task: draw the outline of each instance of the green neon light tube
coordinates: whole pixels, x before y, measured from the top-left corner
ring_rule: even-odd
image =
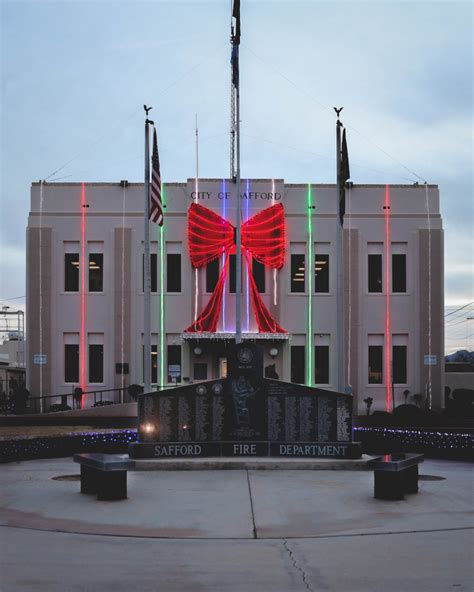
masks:
[[[162,226],[158,226],[158,235],[160,264],[160,284],[159,307],[159,344],[158,348],[159,352],[159,379],[158,381],[161,389],[164,389],[165,377],[165,340],[164,309],[164,243],[164,232],[166,216],[164,216],[164,222]],[[165,195],[165,184],[162,182],[162,202],[164,207],[166,202]]]
[[[308,232],[308,261],[306,266],[307,272],[308,294],[308,309],[307,348],[306,357],[307,377],[306,382],[307,386],[312,386],[314,373],[313,370],[313,334],[312,311],[312,295],[313,273],[313,240],[312,217],[312,189],[311,184],[308,184],[307,197],[307,210]]]

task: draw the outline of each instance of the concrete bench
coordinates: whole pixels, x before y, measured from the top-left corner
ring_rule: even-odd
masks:
[[[374,470],[374,496],[377,499],[392,500],[400,500],[404,498],[404,494],[418,493],[418,464],[424,461],[424,454],[407,453],[405,454],[394,454],[382,456],[369,462],[368,466]]]
[[[135,468],[135,461],[129,459],[127,454],[78,453],[74,455],[74,462],[81,464],[81,493],[88,494],[97,494],[97,500],[119,500],[127,498],[127,470]]]

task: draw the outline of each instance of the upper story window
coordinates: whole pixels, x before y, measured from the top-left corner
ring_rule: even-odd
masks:
[[[80,265],[79,253],[65,253],[64,266],[64,288],[65,292],[79,292],[79,263]]]
[[[291,254],[291,293],[305,293],[305,254]]]
[[[150,274],[151,292],[156,294],[157,290],[157,253],[150,253]],[[145,262],[144,255],[142,257],[142,291],[144,291],[144,260]]]
[[[382,293],[383,280],[382,277],[382,254],[368,254],[368,293]]]
[[[206,270],[206,292],[211,293],[213,292],[215,288],[218,281],[219,275],[219,260],[220,259],[216,258],[211,261],[207,263]]]
[[[329,254],[315,254],[315,267],[314,271],[315,287],[315,293],[329,293]]]
[[[103,253],[89,253],[89,292],[103,292],[103,270],[104,272]]]
[[[392,254],[392,293],[406,293],[407,289],[406,284],[406,254]]]
[[[264,264],[260,262],[253,258],[252,263],[252,273],[257,289],[258,293],[265,293],[265,268]]]
[[[177,253],[167,253],[167,292],[172,292],[176,293],[181,292],[181,255]]]

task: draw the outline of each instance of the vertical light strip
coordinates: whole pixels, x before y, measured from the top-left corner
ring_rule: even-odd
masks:
[[[159,304],[160,310],[159,325],[159,342],[158,346],[159,352],[159,388],[164,389],[165,381],[164,379],[165,375],[165,357],[164,346],[165,342],[164,307],[164,238],[164,231],[166,220],[166,216],[164,216],[164,222],[162,226],[158,226],[158,230],[160,251],[160,291]],[[165,189],[165,185],[162,181],[162,198],[163,208],[166,208]]]
[[[277,304],[277,269],[273,269],[273,302],[276,307]],[[276,180],[272,179],[272,206],[275,205],[275,181]]]
[[[226,333],[226,279],[225,277],[223,286],[222,309],[222,331]],[[223,195],[222,204],[222,217],[226,220],[226,211],[227,189],[226,180],[222,178],[222,191]],[[222,269],[224,269],[225,261],[225,252],[223,247],[222,262]]]
[[[40,181],[39,228],[39,348],[41,359],[43,354],[43,291],[42,280],[43,276],[42,271],[42,264],[43,250],[42,246],[43,230],[42,215],[43,217],[43,181]],[[43,364],[39,364],[39,370],[40,396],[43,397]],[[43,399],[41,398],[40,401],[40,409],[43,413]]]
[[[390,289],[391,285],[390,278],[391,269],[390,260],[390,195],[389,186],[387,183],[385,190],[385,203],[384,207],[385,215],[385,284],[386,304],[385,327],[385,365],[386,387],[386,411],[390,413],[392,394],[391,344],[391,329],[390,306]]]
[[[249,255],[248,251],[246,250],[245,256],[246,266],[245,264],[246,274],[246,292],[245,296],[246,306],[246,330],[248,334],[250,331],[250,301],[249,278],[249,265],[252,266],[252,259]],[[249,218],[249,200],[250,182],[248,178],[246,181],[246,222]]]
[[[86,246],[85,242],[86,226],[86,196],[85,183],[83,182],[81,186],[81,260],[80,264],[81,272],[81,296],[80,300],[81,304],[81,310],[80,314],[81,318],[80,341],[80,387],[84,393],[86,389],[85,366],[86,330],[86,270],[88,267],[86,259]],[[84,395],[81,402],[81,407],[84,408]]]
[[[313,382],[313,345],[312,300],[312,285],[314,274],[313,249],[312,215],[312,189],[311,184],[308,184],[307,195],[307,212],[308,234],[308,260],[306,266],[306,272],[308,296],[308,327],[307,331],[308,335],[307,342],[307,351],[306,355],[307,363],[307,378],[306,382],[307,386],[312,386]]]
[[[347,383],[350,388],[351,386],[351,346],[352,332],[351,328],[352,320],[352,261],[351,226],[351,189],[349,185],[346,194],[346,211],[345,220],[348,221],[348,302],[348,336],[347,359]]]
[[[431,291],[431,228],[430,211],[428,191],[428,186],[425,182],[425,193],[428,229],[428,354],[431,361],[432,349],[432,340],[431,311],[432,304]],[[428,408],[431,409],[432,405],[432,390],[431,386],[432,376],[431,362],[428,366],[428,393],[427,391]]]
[[[123,371],[124,355],[124,321],[125,299],[125,202],[126,188],[124,183],[122,190],[122,242],[121,265],[121,356],[120,360],[121,364],[121,389],[125,389],[124,388],[125,376]],[[122,390],[120,397],[120,401],[123,401],[124,394]]]

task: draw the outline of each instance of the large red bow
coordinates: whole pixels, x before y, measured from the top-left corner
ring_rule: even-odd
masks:
[[[225,257],[223,268],[213,293],[204,309],[192,325],[185,332],[215,332],[219,317],[230,254],[235,253],[235,226],[214,212],[203,206],[193,203],[189,209],[188,222],[188,244],[189,254],[193,267],[200,268],[224,253]],[[241,240],[243,255],[247,265],[253,306],[259,331],[266,333],[287,333],[277,323],[268,310],[258,292],[251,269],[252,257],[269,267],[279,269],[283,266],[285,253],[285,228],[284,209],[280,203],[261,211],[241,225]]]

